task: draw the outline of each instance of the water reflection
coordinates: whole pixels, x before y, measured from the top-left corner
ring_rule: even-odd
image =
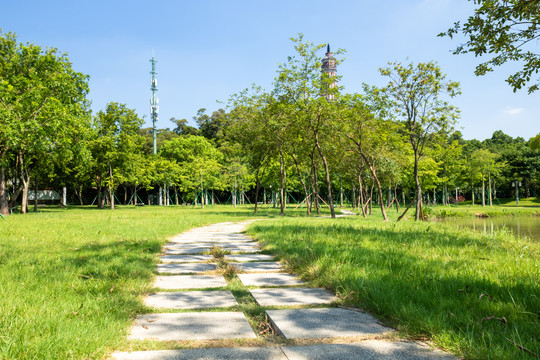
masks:
[[[499,217],[479,218],[449,218],[438,220],[450,224],[454,224],[458,227],[463,228],[470,228],[476,231],[481,231],[487,233],[492,234],[496,231],[503,229],[507,229],[511,231],[519,237],[523,237],[525,236],[535,241],[540,241],[540,217],[528,216],[503,216]]]

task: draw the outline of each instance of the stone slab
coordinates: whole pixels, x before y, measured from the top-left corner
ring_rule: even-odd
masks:
[[[230,243],[224,243],[216,244],[216,246],[218,246],[224,249],[235,248],[257,249],[259,249],[260,248],[258,243],[254,242],[244,243],[232,242]]]
[[[386,333],[392,330],[377,323],[376,319],[370,315],[355,311],[338,308],[325,308],[321,309],[305,309],[283,310],[267,310],[266,312],[272,325],[277,332],[281,332],[287,339],[300,338],[321,338],[363,336],[381,334]]]
[[[262,254],[244,254],[242,255],[225,255],[225,259],[231,262],[243,262],[262,261],[269,261],[274,260],[274,257],[270,255]]]
[[[432,349],[427,346],[412,342],[397,341],[371,340],[368,340],[357,343],[345,344],[327,344],[303,346],[281,347],[288,360],[348,360],[352,359],[375,360],[458,360],[458,358],[438,350]]]
[[[232,293],[226,289],[221,291],[200,291],[178,292],[164,292],[151,294],[144,299],[144,304],[151,307],[160,308],[183,309],[198,309],[203,308],[226,307],[234,306],[238,304]]]
[[[196,247],[182,248],[178,248],[172,247],[174,248],[165,247],[164,254],[169,255],[186,255],[203,254],[209,252],[211,247]],[[251,246],[247,247],[243,246],[240,247],[232,245],[234,246],[221,246],[221,248],[233,254],[238,253],[257,253],[261,251],[258,246]]]
[[[175,350],[146,351],[130,352],[132,353],[123,352],[113,353],[112,358],[116,360],[288,360],[279,347],[239,347],[237,348],[219,348],[197,349]]]
[[[225,279],[222,275],[173,275],[171,276],[158,276],[154,283],[154,287],[164,289],[191,289],[214,288],[227,286],[227,283]]]
[[[230,339],[257,338],[242,312],[197,312],[195,313],[180,313],[148,314],[137,317],[128,338],[137,340],[152,339],[156,339],[161,341],[178,340],[197,340]]]
[[[189,244],[185,244],[167,243],[164,247],[165,249],[184,250],[194,249],[199,248],[210,249],[213,245],[208,243],[204,244],[197,243]]]
[[[216,235],[212,236],[198,235],[188,236],[174,237],[170,239],[170,242],[175,243],[209,243],[216,242],[214,243],[227,242],[251,242],[254,240],[244,235],[227,235]]]
[[[250,291],[253,296],[259,305],[264,306],[284,306],[301,305],[324,304],[328,304],[335,300],[335,295],[326,289],[316,288],[273,288],[269,289],[251,289]]]
[[[178,250],[186,250],[198,248],[210,249],[211,247],[216,246],[226,249],[227,248],[259,248],[258,243],[254,242],[248,242],[244,243],[238,242],[230,242],[226,243],[187,243],[183,244],[169,243],[164,246],[165,249]]]
[[[248,262],[244,263],[234,263],[234,265],[238,267],[241,271],[246,272],[278,272],[283,270],[281,264],[277,262]]]
[[[299,279],[294,275],[282,273],[256,273],[254,274],[237,274],[238,277],[244,285],[249,286],[293,286],[305,284],[305,282]]]
[[[167,264],[157,264],[157,273],[178,274],[184,274],[199,273],[207,271],[215,270],[217,266],[216,264],[204,263],[185,263],[181,264],[175,263],[171,263]]]
[[[179,249],[169,249],[165,248],[164,250],[164,254],[171,255],[184,255],[201,254],[206,252],[210,249],[209,248],[203,247],[191,247],[193,248]]]
[[[165,255],[160,258],[163,263],[191,263],[204,262],[213,259],[213,256],[209,255]]]

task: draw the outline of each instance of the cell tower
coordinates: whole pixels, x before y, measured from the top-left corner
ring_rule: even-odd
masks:
[[[157,86],[157,80],[155,76],[156,74],[155,67],[156,61],[154,57],[150,61],[152,65],[152,69],[151,73],[152,77],[151,86],[152,94],[152,98],[150,102],[151,104],[151,115],[153,127],[153,154],[157,154],[157,137],[156,124],[158,120],[159,105],[159,100],[156,96],[156,92],[158,91]]]

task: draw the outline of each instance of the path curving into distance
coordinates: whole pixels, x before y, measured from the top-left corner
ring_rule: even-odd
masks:
[[[111,358],[117,360],[174,360],[187,359],[282,360],[318,359],[331,360],[354,359],[411,360],[429,359],[444,360],[458,359],[453,356],[420,343],[395,340],[394,330],[381,325],[374,317],[358,309],[346,309],[333,306],[334,294],[324,289],[310,287],[294,275],[284,272],[282,265],[269,254],[261,254],[260,245],[242,233],[251,221],[221,223],[193,229],[173,237],[164,247],[154,286],[155,292],[147,296],[143,302],[155,312],[138,316],[134,322],[128,339],[134,341],[173,341],[186,344],[197,342],[197,349],[121,352],[112,353]],[[251,294],[251,300],[268,321],[274,335],[268,337],[262,333],[253,318],[250,324],[239,301],[247,301],[232,293],[232,283],[238,283]],[[213,246],[226,251],[225,261],[209,254]],[[219,269],[228,264],[235,267],[236,273],[225,278]],[[215,343],[227,346],[215,347]],[[237,345],[243,343],[251,344],[247,346]],[[218,255],[214,248],[213,255]]]

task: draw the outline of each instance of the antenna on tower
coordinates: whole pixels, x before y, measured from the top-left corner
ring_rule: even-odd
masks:
[[[158,100],[156,96],[156,92],[158,91],[157,87],[157,83],[155,67],[156,61],[154,57],[150,61],[152,65],[152,70],[150,73],[152,76],[151,86],[152,94],[151,103],[151,114],[153,129],[153,154],[157,154],[157,136],[156,125],[158,118],[158,110],[159,112],[158,104]]]

